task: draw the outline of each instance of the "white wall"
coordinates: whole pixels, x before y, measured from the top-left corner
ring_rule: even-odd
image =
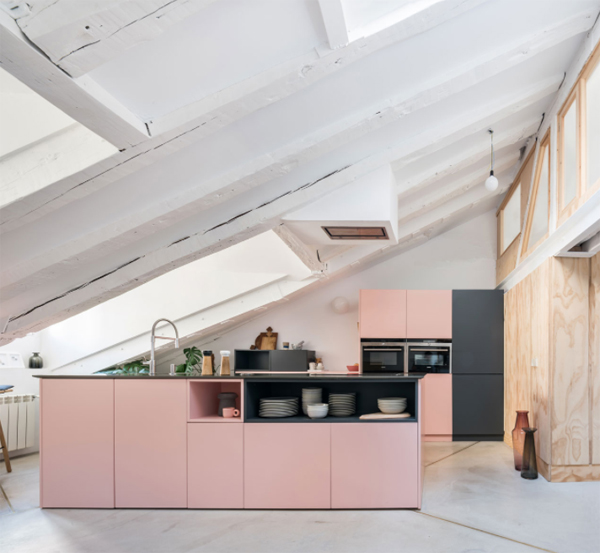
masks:
[[[496,223],[495,212],[490,211],[433,239],[421,246],[340,280],[335,280],[316,290],[269,311],[246,324],[225,334],[216,340],[204,340],[216,354],[221,350],[230,350],[247,348],[254,343],[256,336],[270,326],[279,333],[278,348],[284,340],[293,343],[306,340],[305,349],[315,349],[329,370],[343,370],[346,365],[358,362],[358,298],[360,289],[495,289],[496,237]],[[343,315],[334,314],[330,305],[336,296],[344,296],[350,301],[351,310]]]

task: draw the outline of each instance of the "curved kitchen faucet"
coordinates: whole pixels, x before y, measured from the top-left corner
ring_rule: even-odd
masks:
[[[179,337],[177,328],[175,324],[171,321],[164,318],[159,319],[153,324],[151,332],[151,357],[150,361],[144,363],[149,365],[149,376],[155,376],[155,340],[158,339],[170,340],[174,340],[175,344],[175,348],[179,348]],[[155,334],[156,328],[159,323],[164,321],[171,324],[175,331],[175,338],[170,337],[156,336]],[[173,375],[173,371],[171,371],[171,375]]]

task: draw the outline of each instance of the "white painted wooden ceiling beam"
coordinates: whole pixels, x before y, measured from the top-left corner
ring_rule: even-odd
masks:
[[[343,0],[319,0],[320,9],[327,34],[329,44],[331,49],[336,49],[345,46],[349,43],[348,30],[344,15]]]
[[[2,293],[6,299],[19,296],[32,286],[39,286],[70,271],[79,264],[105,256],[145,236],[159,232],[178,221],[209,208],[216,208],[218,202],[213,198],[214,192],[206,193],[212,189],[217,190],[226,187],[235,189],[235,185],[229,179],[231,175],[227,174],[204,183],[196,190],[190,190],[180,196],[171,198],[169,202],[159,202],[144,210],[129,213],[127,219],[111,223],[86,234],[81,234],[34,258],[6,267],[0,275],[3,284]],[[489,102],[483,106],[466,111],[442,125],[430,128],[408,141],[391,145],[380,152],[356,162],[343,170],[323,179],[324,191],[331,191],[360,177],[384,165],[402,158],[413,161],[437,151],[461,139],[476,133],[485,131],[490,125],[522,110],[556,91],[563,76],[558,76],[519,90],[514,93]],[[292,193],[286,198],[293,200],[279,205],[290,205],[291,210],[319,198],[321,186],[309,189],[305,194]],[[252,210],[249,205],[250,212],[236,220],[241,222],[244,229],[254,224],[254,215],[260,213],[261,209]],[[263,229],[274,228],[278,223],[277,218],[288,211],[283,208]],[[186,248],[194,248],[194,241],[187,240],[183,243]],[[264,217],[258,216],[259,221],[264,221]]]
[[[477,145],[461,151],[457,154],[442,161],[431,165],[421,172],[406,178],[402,178],[396,173],[399,194],[398,198],[400,203],[407,200],[438,181],[462,170],[485,158],[490,158],[490,142],[488,133],[482,134],[481,139]],[[536,117],[522,122],[501,133],[495,134],[494,139],[495,149],[499,151],[506,147],[520,142],[535,134],[540,124],[540,119]]]
[[[387,99],[382,103],[357,112],[344,120],[317,130],[313,133],[251,162],[242,168],[235,167],[228,175],[223,175],[202,189],[213,192],[213,200],[224,201],[240,192],[259,185],[274,177],[285,173],[301,164],[316,158],[376,129],[449,97],[528,60],[533,56],[586,30],[590,24],[590,11],[586,10],[558,24],[497,49],[493,55],[476,61],[467,68],[458,68],[431,82],[408,98],[402,97]],[[89,193],[128,173],[127,164],[133,164],[137,168],[153,161],[162,154],[156,148],[160,138],[148,144],[146,151],[135,151],[124,159],[115,158],[113,164],[114,169],[106,168],[107,164],[97,167],[101,178],[95,179],[88,170],[82,173],[80,182],[73,178],[55,184],[57,202],[52,202],[52,190],[45,189],[39,199],[29,197],[23,209],[16,205],[8,212],[2,213],[1,233],[36,219],[37,206],[42,206],[41,215],[68,202],[70,197],[79,198],[85,193]],[[188,145],[190,140],[199,139],[204,132],[200,129],[186,135],[186,141],[173,140],[171,132],[165,138],[174,150],[178,144]],[[190,195],[184,199],[190,204],[198,199]],[[221,188],[227,188],[227,195],[220,192]]]
[[[399,224],[403,225],[414,219],[443,205],[456,197],[460,196],[472,189],[478,186],[484,186],[485,180],[489,174],[489,169],[479,167],[458,179],[454,180],[442,187],[437,187],[430,192],[401,205],[398,214]],[[495,174],[499,175],[511,168],[516,167],[520,154],[518,150],[511,150],[502,153],[498,151],[498,155],[495,165]]]
[[[0,9],[0,66],[65,113],[121,150],[148,139],[148,134],[144,123],[112,98],[108,98],[105,92],[101,101],[84,89],[36,49],[21,32],[13,19]]]
[[[369,55],[393,44],[401,42],[431,29],[480,5],[488,0],[440,0],[426,4],[423,9],[412,14],[399,22],[376,33],[334,50],[327,48],[321,52],[313,51],[243,81],[226,89],[147,122],[153,136],[186,125],[194,126],[208,121],[223,126],[295,93]]]
[[[127,49],[143,41],[152,40],[172,25],[203,9],[216,0],[145,0],[141,1],[119,0],[96,2],[77,0],[39,0],[35,2],[20,1],[16,3],[15,20],[27,38],[49,57],[51,61],[72,77],[79,77],[117,56]]]

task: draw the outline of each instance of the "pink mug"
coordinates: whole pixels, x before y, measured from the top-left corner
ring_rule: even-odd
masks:
[[[232,407],[227,407],[229,408],[223,408],[223,417],[226,418],[238,417],[240,415],[240,411],[239,410]]]

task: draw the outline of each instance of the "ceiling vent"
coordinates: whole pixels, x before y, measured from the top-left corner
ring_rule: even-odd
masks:
[[[331,240],[388,240],[389,237],[385,228],[380,226],[374,227],[350,226],[323,226],[321,227]]]

